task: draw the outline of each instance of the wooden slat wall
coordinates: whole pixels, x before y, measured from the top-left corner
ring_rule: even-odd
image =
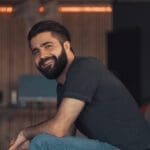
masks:
[[[0,16],[0,89],[3,93],[3,105],[7,105],[10,100],[10,93],[12,89],[16,89],[17,88],[18,80],[19,76],[23,74],[33,74],[34,72],[34,68],[32,64],[32,60],[30,52],[28,48],[27,43],[25,36],[25,25],[23,20],[21,19],[17,19],[10,16]]]
[[[32,61],[32,57],[27,44],[26,38],[26,34],[25,29],[26,27],[23,19],[19,18],[14,18],[10,16],[0,16],[0,91],[2,91],[4,95],[3,100],[3,104],[4,106],[8,104],[10,100],[10,94],[12,89],[17,89],[19,76],[23,74],[36,74],[37,72],[34,66]],[[107,62],[106,41],[106,33],[110,30],[112,26],[111,15],[110,13],[91,13],[93,14],[87,13],[83,14],[83,13],[74,14],[62,13],[61,16],[61,21],[70,31],[72,36],[72,40],[73,48],[77,55],[86,56],[94,56],[100,59],[105,63]]]
[[[77,55],[86,56],[92,56],[96,57],[106,64],[107,62],[107,50],[106,37],[106,33],[111,30],[112,26],[112,18],[111,20],[112,14],[110,13],[69,13],[64,13],[61,18],[64,25],[68,27],[70,31],[72,36],[72,40],[73,48],[75,52]]]

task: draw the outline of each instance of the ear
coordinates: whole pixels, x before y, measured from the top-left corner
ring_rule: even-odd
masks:
[[[65,50],[68,51],[71,49],[71,45],[69,41],[65,41],[63,44]]]

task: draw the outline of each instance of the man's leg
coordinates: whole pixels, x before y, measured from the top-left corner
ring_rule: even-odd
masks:
[[[87,139],[75,137],[68,137],[60,138],[46,134],[41,134],[37,136],[31,141],[31,143],[29,149],[32,150],[119,150],[119,149],[106,143],[100,142],[97,140]]]

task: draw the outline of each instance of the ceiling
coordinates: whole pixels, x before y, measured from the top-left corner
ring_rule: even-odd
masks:
[[[61,4],[86,4],[91,3],[89,4],[93,3],[91,4],[101,3],[105,3],[120,2],[150,2],[150,0],[36,0],[38,1],[42,4],[52,1],[55,1]],[[0,0],[0,4],[5,5],[14,5],[22,3],[28,0]]]
[[[4,4],[8,5],[11,4],[9,5],[14,5],[22,3],[26,1],[27,0],[0,0],[0,4],[2,4],[6,5]],[[51,0],[38,0],[36,0],[41,2],[39,3],[45,3],[49,1],[53,1]]]
[[[46,3],[51,1],[55,1],[61,3],[72,3],[70,4],[77,3],[82,3],[80,4],[85,3],[99,3],[103,2],[101,3],[106,2],[111,2],[114,0],[36,0],[39,1],[41,3]],[[22,3],[26,1],[27,0],[0,0],[0,4],[2,4],[6,5],[4,4],[8,5],[11,4],[9,5],[14,5]]]

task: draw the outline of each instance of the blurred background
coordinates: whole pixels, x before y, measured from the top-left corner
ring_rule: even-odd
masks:
[[[101,61],[115,74],[119,77],[134,97],[141,111],[146,119],[150,122],[150,109],[149,105],[150,101],[150,42],[150,21],[149,17],[150,11],[150,0],[0,0],[0,125],[0,149],[4,150],[7,149],[10,139],[21,129],[26,126],[33,124],[49,117],[52,117],[56,110],[56,93],[55,89],[56,85],[56,81],[50,81],[41,76],[37,71],[33,63],[31,53],[26,38],[29,30],[33,24],[39,21],[47,19],[52,19],[60,22],[66,26],[71,33],[73,49],[75,50],[76,55],[85,56],[92,56],[96,57]]]

